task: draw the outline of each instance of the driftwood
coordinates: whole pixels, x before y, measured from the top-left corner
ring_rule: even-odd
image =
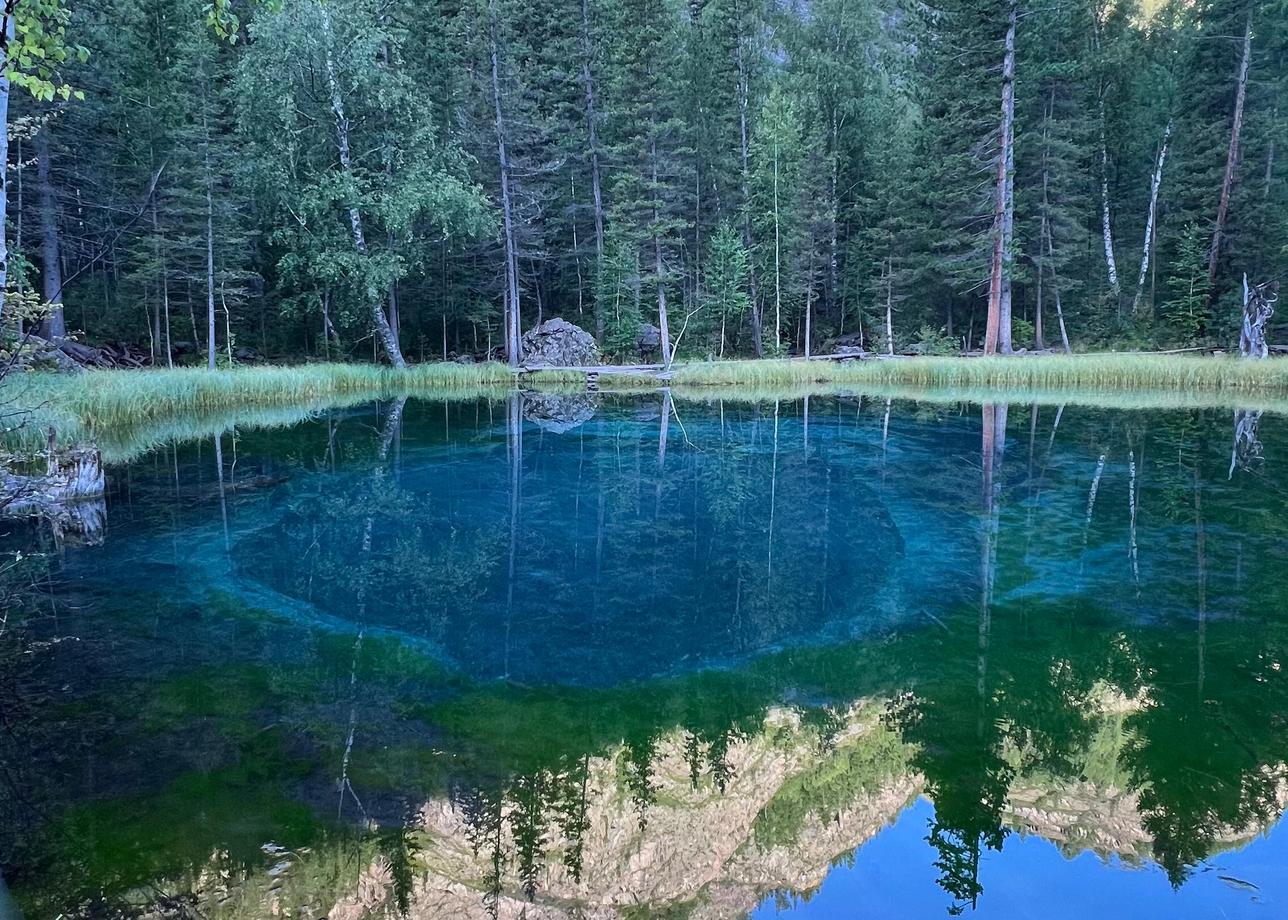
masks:
[[[152,357],[147,351],[133,344],[121,341],[92,346],[67,338],[52,341],[32,334],[26,337],[27,360],[34,362],[53,362],[63,371],[74,371],[84,367],[137,369],[152,365]]]
[[[1269,350],[1266,340],[1265,328],[1274,311],[1274,306],[1278,297],[1278,286],[1276,282],[1265,282],[1259,285],[1250,285],[1246,273],[1243,276],[1243,292],[1242,325],[1240,337],[1240,353],[1243,357],[1264,358],[1268,356]]]

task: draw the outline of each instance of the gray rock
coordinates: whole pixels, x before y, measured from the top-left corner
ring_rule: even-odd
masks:
[[[661,344],[661,335],[658,327],[648,323],[642,323],[637,338],[637,346],[641,359],[645,360],[657,353]]]
[[[556,316],[527,331],[522,340],[522,352],[527,366],[594,366],[600,363],[599,355],[593,336],[579,327]]]
[[[862,336],[858,333],[852,333],[830,339],[823,343],[822,354],[833,354],[853,356],[859,359],[867,355],[861,344]]]

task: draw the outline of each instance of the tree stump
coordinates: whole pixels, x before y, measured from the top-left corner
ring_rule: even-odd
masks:
[[[1246,273],[1243,276],[1243,313],[1240,340],[1240,353],[1242,357],[1263,358],[1268,356],[1269,352],[1264,329],[1274,312],[1274,305],[1277,301],[1278,291],[1277,282],[1265,282],[1259,285],[1250,285]]]

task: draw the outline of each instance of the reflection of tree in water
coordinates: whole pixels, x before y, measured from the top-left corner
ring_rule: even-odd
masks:
[[[623,677],[647,677],[686,662],[743,655],[777,642],[811,635],[831,621],[858,616],[902,552],[901,538],[880,498],[871,492],[861,468],[802,451],[796,433],[788,443],[785,420],[769,408],[728,410],[729,423],[692,441],[667,399],[659,416],[639,422],[600,416],[567,433],[524,429],[524,397],[516,395],[506,407],[505,445],[475,441],[472,461],[429,475],[430,467],[412,466],[401,477],[345,477],[321,490],[309,483],[293,484],[280,519],[240,543],[235,553],[242,570],[286,593],[348,617],[362,593],[371,621],[435,639],[478,674],[525,682],[610,683]],[[353,518],[373,520],[369,542],[352,525]],[[828,515],[832,504],[843,499],[847,513]],[[769,494],[756,487],[773,481]]]
[[[419,803],[449,794],[485,870],[488,902],[495,910],[507,890],[538,898],[544,869],[562,864],[577,881],[597,840],[588,823],[593,762],[612,757],[613,794],[628,803],[624,824],[645,826],[676,790],[658,764],[669,755],[683,785],[738,792],[739,745],[773,737],[765,713],[787,700],[815,741],[819,776],[789,785],[755,818],[756,841],[790,846],[806,815],[839,815],[874,776],[888,785],[911,771],[922,775],[937,812],[929,836],[954,910],[978,900],[980,855],[1007,842],[1008,800],[1018,786],[1080,781],[1088,772],[1106,699],[1121,701],[1124,740],[1112,748],[1114,779],[1131,789],[1158,861],[1178,883],[1198,860],[1279,815],[1288,742],[1284,611],[1288,602],[1277,545],[1287,525],[1226,479],[1228,416],[1216,433],[1199,412],[1102,425],[1070,409],[1049,438],[1032,435],[1028,478],[1014,444],[1003,462],[996,453],[1005,430],[995,409],[991,440],[971,425],[972,442],[994,451],[979,527],[978,569],[962,576],[979,602],[933,606],[937,621],[874,641],[783,652],[733,667],[613,688],[556,690],[469,682],[448,686],[352,665],[353,636],[334,637],[333,661],[319,679],[331,688],[359,671],[367,703],[354,752],[354,781],[367,802],[395,793],[373,789],[382,770],[395,774],[384,739],[422,746],[407,757],[424,773],[388,779],[404,802]],[[730,553],[747,558],[724,576],[742,587],[743,635],[754,637],[783,612],[820,604],[846,580],[806,565],[821,554],[839,560],[857,550],[811,536],[798,549],[775,543],[772,584],[767,571],[770,512],[778,535],[788,514],[817,523],[847,511],[854,479],[825,464],[811,474],[806,460],[782,450],[798,434],[779,413],[776,510],[756,487],[772,474],[773,416],[765,410],[716,439],[690,424],[706,455],[696,459],[672,419],[664,465],[654,418],[645,433],[613,431],[611,446],[595,445],[594,420],[578,429],[587,439],[582,475],[583,537],[572,546],[577,565],[601,573],[587,607],[606,610],[618,605],[621,555],[654,565],[630,590],[666,571],[672,557],[701,558],[716,534],[696,527],[681,506],[704,500],[720,527],[735,531]],[[316,503],[290,518],[291,539],[306,547],[321,535],[305,566],[316,594],[359,577],[374,605],[444,587],[421,579],[428,546],[445,546],[437,493],[413,502],[391,475],[366,478],[327,495],[291,488],[288,503]],[[291,671],[276,692],[256,694],[254,725],[322,723],[327,780],[334,776],[335,723],[324,714],[337,700],[349,715],[344,691],[307,695],[318,689]],[[980,466],[967,474],[899,462],[902,431],[893,425],[885,491],[958,495],[957,513],[978,508]],[[387,827],[365,838],[387,863],[394,904],[405,904],[422,864],[414,807],[381,816]],[[912,754],[886,752],[888,767],[867,764],[845,745],[849,703],[902,689],[885,722]],[[1095,580],[1111,562],[1127,585],[1129,511],[1140,516],[1142,595],[1147,614],[1133,619],[1130,599],[1118,609]],[[1084,591],[1059,594],[1031,588],[1053,558],[1072,571],[1085,532],[1090,582]],[[539,488],[543,434],[529,429],[523,451],[523,522],[548,510]],[[159,866],[207,858],[221,844],[219,829],[193,821],[190,849]],[[119,721],[114,731],[77,731],[108,753],[133,738]],[[248,740],[232,732],[221,750],[248,758],[273,734]],[[811,406],[811,451],[827,450],[826,414]],[[344,553],[361,556],[367,510],[373,517],[370,562],[356,571]],[[628,542],[657,514],[658,537],[632,557]],[[505,531],[485,544],[492,572],[504,567]],[[534,530],[515,542],[521,553],[548,554]],[[1087,493],[1094,476],[1100,485],[1092,519],[1087,521]],[[1264,551],[1235,558],[1235,535]],[[502,487],[499,524],[508,525],[509,493]],[[386,708],[387,723],[373,724],[374,700]],[[856,553],[882,554],[888,545],[863,543]],[[425,727],[434,730],[434,757],[425,754]],[[1025,419],[1031,432],[1051,417],[1037,413]],[[464,605],[478,585],[460,584]],[[463,529],[458,546],[480,545]],[[1140,459],[1130,479],[1127,456]],[[466,552],[453,565],[474,565]]]

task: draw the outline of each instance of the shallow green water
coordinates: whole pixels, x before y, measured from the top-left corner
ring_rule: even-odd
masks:
[[[492,402],[398,402],[334,412],[295,426],[175,445],[110,471],[106,504],[82,511],[88,534],[39,522],[7,523],[6,548],[28,554],[6,572],[11,604],[0,638],[0,872],[0,917],[107,916],[469,916],[571,916],[598,910],[625,916],[945,916],[1270,916],[1288,913],[1288,839],[1274,831],[1286,793],[1288,590],[1288,426],[1282,418],[1206,410],[1151,412],[912,403],[837,397],[764,404],[527,396]]]

